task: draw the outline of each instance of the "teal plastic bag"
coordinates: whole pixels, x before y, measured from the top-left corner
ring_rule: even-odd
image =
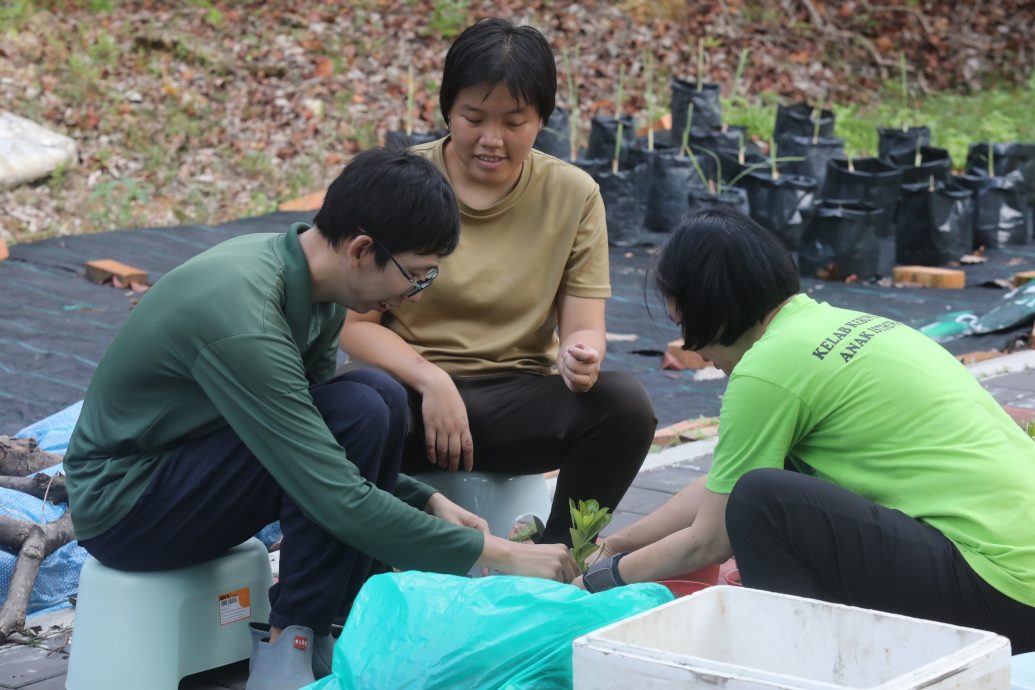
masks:
[[[653,583],[629,585],[593,595],[572,586],[536,578],[505,576],[470,578],[419,572],[381,574],[370,579],[361,589],[334,650],[332,675],[307,686],[306,690],[404,689],[409,690],[464,689],[551,690],[572,687],[572,643],[575,638],[618,620],[663,604],[675,598],[665,587]]]

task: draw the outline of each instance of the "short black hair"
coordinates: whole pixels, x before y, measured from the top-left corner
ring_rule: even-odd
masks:
[[[342,172],[329,186],[322,206],[314,218],[314,224],[323,237],[334,247],[359,234],[371,235],[379,244],[375,249],[375,262],[382,269],[387,262],[390,254],[411,252],[417,254],[446,256],[454,250],[459,242],[460,218],[457,202],[452,188],[444,176],[429,160],[403,150],[391,151],[381,148],[373,148],[359,154],[346,165]]]
[[[656,286],[662,296],[673,301],[681,320],[685,349],[696,350],[709,345],[732,346],[747,330],[760,323],[774,309],[799,291],[800,284],[797,267],[788,251],[771,233],[745,214],[730,208],[713,208],[695,212],[684,217],[658,255],[654,269]]]
[[[493,85],[505,83],[511,95],[517,100],[533,107],[543,122],[547,122],[555,107],[557,80],[555,57],[544,35],[532,26],[516,26],[508,20],[497,18],[483,18],[463,31],[452,44],[447,53],[439,94],[440,108],[445,123],[449,125],[449,113],[460,91],[469,87],[484,84]]]

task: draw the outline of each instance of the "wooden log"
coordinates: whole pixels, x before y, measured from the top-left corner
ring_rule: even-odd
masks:
[[[51,476],[43,473],[38,473],[30,477],[22,477],[0,476],[0,488],[12,489],[26,493],[42,500],[47,500],[57,503],[66,503],[68,499],[64,476],[60,475]]]
[[[0,611],[0,645],[11,635],[24,627],[28,604],[42,561],[51,553],[75,538],[71,518],[71,511],[67,511],[57,521],[43,525],[33,524],[0,516],[0,540],[12,548],[18,548],[19,552],[9,586],[6,599]]]
[[[148,275],[146,271],[122,263],[111,259],[101,259],[87,262],[85,266],[87,280],[100,284],[118,281],[119,287],[126,287],[132,284],[146,285],[148,281]]]
[[[39,448],[35,439],[18,439],[7,436],[0,436],[0,475],[23,477],[38,471],[55,465],[61,462],[61,457],[44,451]]]
[[[961,289],[965,287],[966,273],[960,270],[926,266],[917,266],[894,266],[893,277],[894,283],[946,289]]]

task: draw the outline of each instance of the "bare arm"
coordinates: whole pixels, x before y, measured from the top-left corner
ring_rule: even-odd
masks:
[[[605,299],[577,297],[561,293],[558,297],[558,325],[560,344],[557,362],[558,370],[569,389],[575,392],[586,392],[596,383],[606,350]]]
[[[729,496],[712,492],[702,487],[702,494],[697,514],[691,524],[625,556],[619,563],[619,571],[625,582],[641,582],[658,580],[723,562],[732,556],[732,550],[725,527],[725,511]]]
[[[699,508],[707,491],[705,487],[706,478],[702,477],[683,488],[656,510],[632,524],[607,537],[606,541],[610,552],[631,552],[642,548],[693,524],[697,516]]]
[[[474,455],[466,408],[452,379],[444,370],[425,359],[397,334],[381,324],[381,315],[375,311],[360,314],[349,310],[340,337],[340,347],[357,360],[382,368],[422,395],[422,414],[425,431],[425,446],[429,462],[455,472],[462,460],[465,470],[473,469]]]

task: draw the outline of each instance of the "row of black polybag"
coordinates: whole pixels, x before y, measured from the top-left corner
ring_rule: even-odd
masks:
[[[844,153],[844,141],[834,136],[835,113],[827,109],[820,113],[803,103],[778,108],[774,132],[776,163],[749,141],[745,127],[723,125],[717,85],[673,80],[673,129],[656,134],[652,151],[636,132],[632,117],[623,116],[617,171],[613,163],[619,120],[600,116],[592,118],[589,144],[576,163],[597,179],[606,203],[610,243],[621,246],[659,241],[689,210],[718,205],[733,206],[748,213],[782,240],[789,249],[797,251],[802,274],[841,279],[853,275],[863,280],[878,273],[879,239],[894,236],[898,264],[940,265],[957,259],[977,248],[1026,243],[1032,237],[1035,196],[1035,143],[974,143],[969,150],[964,173],[957,175],[947,150],[930,146],[930,130],[925,127],[879,129],[878,157],[848,159]],[[571,158],[566,112],[558,109],[535,146],[562,159]],[[684,134],[689,102],[691,127]]]

